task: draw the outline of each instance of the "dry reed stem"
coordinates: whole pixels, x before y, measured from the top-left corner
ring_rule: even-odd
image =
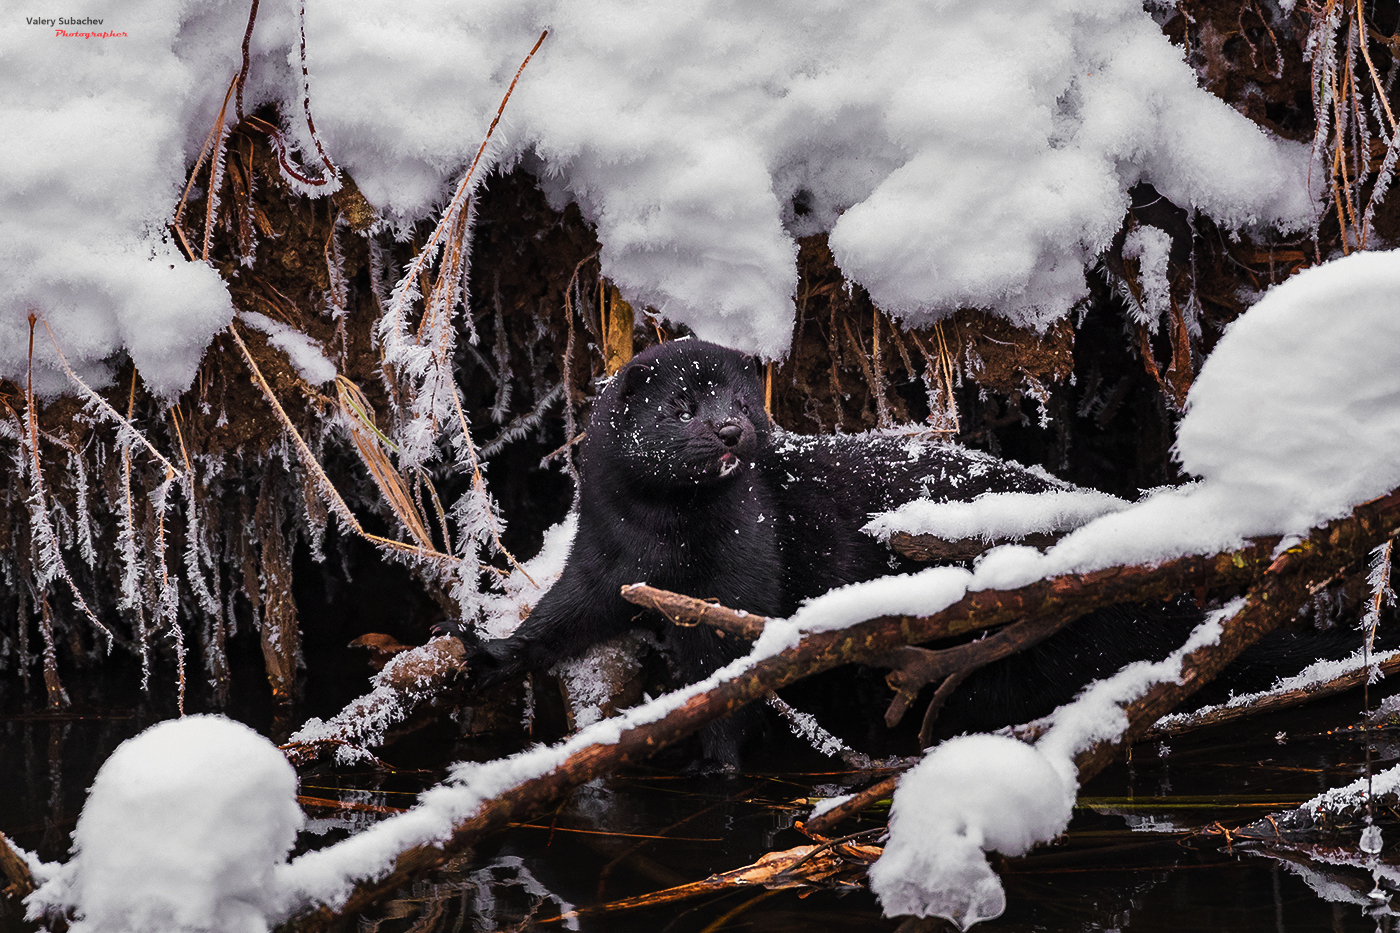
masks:
[[[571,297],[576,289],[583,266],[598,256],[599,250],[595,250],[577,263],[564,292],[567,331],[567,335],[563,366],[563,382],[565,390],[565,406],[566,436],[573,439],[577,433],[577,425],[574,413],[575,400],[573,387],[572,366],[575,343],[575,333],[574,322],[575,311]],[[564,453],[568,470],[577,490],[579,486],[580,478],[572,453],[572,441],[568,441],[559,449]],[[544,459],[545,463],[556,454],[552,453]]]
[[[424,315],[418,330],[420,340],[443,301],[444,291],[454,281],[453,272],[459,268],[466,255],[464,244],[467,222],[466,204],[470,197],[474,175],[520,76],[547,36],[549,30],[544,30],[517,70],[469,167],[434,230],[422,247],[417,250],[402,279],[425,278],[429,265],[441,245],[445,250],[437,281],[431,288],[420,288],[424,304]],[[485,498],[486,490],[475,445],[470,433],[459,393],[452,383],[452,401],[471,465],[473,491]],[[506,557],[512,565],[534,583],[517,559],[502,544],[494,517],[489,522],[489,531],[494,549]],[[402,296],[396,303],[402,312]]]
[[[481,472],[480,465],[475,445],[471,437],[460,396],[454,385],[452,394],[454,406],[462,433],[465,447],[471,461],[472,475],[472,484],[474,491],[485,499],[486,495],[485,482]],[[512,566],[517,570],[534,586],[539,586],[509,550],[505,548],[500,540],[497,523],[493,516],[488,526],[494,546],[497,552],[505,556]]]
[[[186,682],[185,663],[186,655],[183,628],[179,625],[178,610],[178,598],[170,606],[170,617],[169,621],[175,645],[175,657],[177,669],[177,710],[182,718],[185,714],[185,704]],[[160,569],[161,602],[164,603],[171,586],[166,558],[165,529],[165,509],[161,508],[157,510],[157,541],[156,556]],[[167,487],[176,478],[172,468],[167,467],[166,480]]]
[[[241,351],[249,367],[254,381],[272,407],[281,425],[291,436],[312,481],[323,500],[349,530],[368,541],[386,548],[427,560],[454,565],[461,563],[460,558],[431,549],[394,540],[366,532],[327,476],[316,457],[293,424],[263,376],[252,355],[240,336],[234,323],[230,323],[228,330]]]
[[[389,440],[375,427],[368,402],[355,384],[345,377],[337,374],[336,383],[340,410],[345,417],[356,449],[384,498],[405,528],[420,546],[432,548],[433,543],[422,514],[410,495],[405,479],[394,467],[383,449]]]
[[[58,672],[51,610],[45,593],[41,592],[36,595],[41,612],[40,628],[44,643],[43,652],[43,675],[49,709],[64,710],[70,707],[70,701],[62,685]]]
[[[131,489],[131,453],[129,444],[119,444],[123,457],[123,478],[124,516],[131,549],[131,561],[123,554],[123,562],[127,567],[124,573],[132,573],[135,577],[130,595],[130,606],[136,617],[136,633],[139,641],[142,672],[142,688],[146,688],[150,672],[150,661],[148,643],[148,630],[146,626],[143,604],[134,591],[139,588],[141,574],[136,561],[136,527]],[[133,369],[130,385],[128,407],[128,419],[134,412],[136,373]],[[123,579],[123,600],[128,597]]]
[[[1366,40],[1368,31],[1366,27],[1364,13],[1361,0],[1356,0],[1356,12],[1360,42],[1364,58],[1371,76],[1373,87],[1376,91],[1390,125],[1392,139],[1397,131],[1397,123],[1387,98],[1382,92],[1383,86],[1369,52],[1369,44]]]
[[[227,92],[216,120],[214,130],[214,144],[210,160],[208,186],[205,199],[206,205],[205,229],[201,254],[201,261],[208,262],[212,240],[217,199],[217,193],[221,184],[223,174],[220,170],[224,143],[224,126],[229,96]],[[241,92],[241,85],[235,77],[234,82]]]
[[[444,237],[450,224],[445,221],[455,220],[455,214],[463,205],[471,189],[471,183],[476,169],[490,140],[521,74],[548,34],[548,30],[544,30],[531,50],[522,62],[509,86],[478,150],[444,213],[443,218],[423,246],[416,254],[405,273],[405,277],[417,276],[426,270],[426,263]]]
[[[889,427],[893,422],[886,397],[880,338],[880,312],[874,308],[872,322],[872,346],[871,359],[874,376],[873,389],[877,410],[878,423],[880,427]]]
[[[40,434],[32,388],[32,373],[33,345],[35,324],[41,320],[35,313],[31,312],[28,317],[30,331],[25,394],[27,424],[34,492],[37,502],[37,507],[41,512],[47,509],[47,496],[44,487],[38,441]],[[74,601],[94,625],[107,636],[109,647],[113,638],[112,634],[98,619],[82,595],[57,549],[57,539],[54,543],[57,568],[70,589]],[[52,338],[52,333],[45,320],[44,326]],[[67,369],[67,361],[62,361]]]
[[[931,390],[935,381],[938,387],[938,397],[942,406],[940,410],[930,412],[930,420],[938,417],[938,424],[930,428],[934,433],[955,435],[960,432],[960,420],[954,390],[951,355],[948,350],[943,328],[943,321],[935,323],[934,332],[938,341],[938,357],[936,361],[915,330],[910,330],[909,334],[925,362],[926,369],[923,379]]]
[[[171,223],[190,261],[194,261],[195,253],[185,236],[182,225],[182,215],[190,193],[204,161],[208,157],[216,136],[221,135],[225,111],[230,97],[233,93],[238,82],[238,78],[236,74],[226,93],[216,125],[210,130],[200,154],[192,170]],[[213,191],[207,193],[206,197],[213,198]]]
[[[303,84],[303,110],[309,133],[322,162],[329,174],[326,178],[315,180],[297,176],[302,183],[318,186],[327,184],[338,175],[338,170],[327,155],[314,125],[309,101],[309,74],[306,61],[305,4],[304,0],[299,5],[299,39],[300,61]]]

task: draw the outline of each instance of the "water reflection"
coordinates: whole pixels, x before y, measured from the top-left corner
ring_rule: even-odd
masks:
[[[1400,824],[1384,813],[1387,848],[1373,864],[1356,847],[1360,826],[1335,827],[1334,837],[1305,843],[1236,831],[1364,774],[1366,742],[1379,769],[1400,752],[1393,736],[1338,731],[1357,719],[1358,698],[1344,697],[1310,708],[1142,747],[1085,787],[1074,821],[1061,841],[1019,859],[995,861],[1009,897],[1007,914],[978,928],[989,931],[1076,930],[1270,931],[1395,930],[1390,894],[1400,889]],[[622,908],[627,901],[751,864],[766,853],[812,844],[793,827],[816,798],[846,793],[865,781],[798,745],[776,743],[749,773],[722,776],[685,774],[678,763],[641,767],[585,786],[551,811],[488,838],[474,851],[362,918],[361,929],[380,931],[563,929],[692,933],[708,930],[916,931],[940,926],[885,919],[870,894],[839,872],[797,889],[730,888],[658,905]],[[169,712],[137,703],[55,717],[0,707],[0,830],[47,860],[66,858],[71,832],[92,776],[118,743]],[[328,845],[412,804],[415,794],[439,779],[450,759],[495,754],[478,739],[443,730],[391,750],[390,760],[422,771],[315,772],[302,777],[309,823],[298,844],[302,850]],[[881,826],[885,813],[875,810],[840,827],[844,834]]]

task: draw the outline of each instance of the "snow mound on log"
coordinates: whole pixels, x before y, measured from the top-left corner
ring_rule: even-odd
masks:
[[[99,770],[74,833],[75,857],[31,899],[30,910],[71,908],[76,912],[73,933],[134,933],[196,931],[203,933],[246,933],[266,930],[283,909],[279,877],[303,819],[296,801],[297,774],[277,748],[250,728],[219,716],[192,716],[160,723],[122,744]]]
[[[1035,493],[986,493],[972,500],[939,502],[928,499],[915,500],[874,518],[862,529],[885,543],[897,532],[919,535],[931,535],[950,541],[978,538],[984,541],[1018,540],[1032,534],[1056,533],[1073,529],[1105,514],[1128,507],[1127,501],[1095,490],[1070,489]]]
[[[1176,451],[1183,467],[1211,484],[1229,488],[1238,514],[1247,515],[1254,532],[1305,533],[1312,526],[1347,514],[1355,505],[1400,486],[1400,369],[1395,352],[1400,336],[1400,251],[1355,254],[1305,271],[1271,289],[1254,308],[1234,322],[1205,363],[1188,396],[1187,413],[1178,430]]]
[[[404,10],[369,0],[310,0],[305,15],[310,108],[329,155],[400,232],[438,209],[474,154],[521,59],[545,26],[552,32],[515,91],[482,169],[525,162],[558,206],[574,200],[599,233],[603,270],[628,297],[709,339],[776,359],[788,353],[797,278],[795,238],[826,230],[841,270],[885,308],[916,324],[974,305],[1037,328],[1064,315],[1086,293],[1083,266],[1109,247],[1128,207],[1128,189],[1143,182],[1230,229],[1261,223],[1293,228],[1312,223],[1307,146],[1275,139],[1197,86],[1194,73],[1137,0],[1027,4],[1018,0],[913,5],[883,0],[847,7],[790,0],[762,3],[635,4],[621,0],[491,0],[471,5],[435,0]],[[64,351],[89,383],[104,385],[125,352],[154,392],[169,397],[188,387],[210,337],[232,319],[229,295],[214,268],[184,259],[167,232],[186,178],[220,112],[230,76],[239,70],[248,7],[205,0],[144,0],[112,8],[101,28],[126,32],[123,38],[63,38],[44,25],[17,26],[0,36],[0,104],[14,132],[0,146],[0,379],[25,377],[30,310],[49,320]],[[292,9],[263,5],[254,28],[244,110],[277,103],[304,154],[318,151],[307,130],[297,17]],[[66,388],[45,334],[35,347],[41,393]]]
[[[987,849],[1015,856],[1062,831],[1072,812],[1076,788],[1036,748],[1014,739],[986,734],[953,738],[930,750],[919,764],[902,777],[890,811],[890,837],[882,855],[869,871],[870,883],[887,916],[943,916],[965,929],[979,921],[999,916],[1005,908],[1005,896],[998,879],[981,854]]]

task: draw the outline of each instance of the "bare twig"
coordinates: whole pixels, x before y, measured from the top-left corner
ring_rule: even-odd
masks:
[[[629,602],[659,611],[672,623],[687,626],[703,623],[716,629],[721,638],[726,632],[750,640],[756,639],[762,632],[767,620],[764,616],[728,608],[713,602],[667,591],[639,583],[623,586],[620,595]]]

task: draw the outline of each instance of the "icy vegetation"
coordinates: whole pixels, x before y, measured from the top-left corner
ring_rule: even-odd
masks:
[[[1031,4],[1009,0],[915,6],[889,0],[854,7],[796,2],[637,6],[620,0],[428,3],[412,14],[364,0],[306,4],[307,97],[296,13],[264,5],[253,28],[247,85],[232,94],[248,8],[234,4],[145,0],[110,13],[127,39],[58,39],[39,27],[15,27],[0,38],[0,99],[13,125],[27,128],[0,145],[0,379],[24,377],[30,310],[44,317],[82,378],[104,385],[122,352],[131,355],[149,388],[167,398],[187,388],[209,339],[234,315],[227,293],[196,238],[189,260],[168,233],[191,164],[243,114],[267,102],[277,105],[315,180],[325,169],[303,109],[308,100],[325,153],[396,229],[439,211],[473,156],[520,61],[546,27],[551,33],[520,82],[481,169],[524,161],[558,204],[573,200],[598,230],[603,271],[632,300],[712,340],[775,358],[786,355],[792,328],[797,236],[828,230],[837,262],[884,309],[918,324],[964,306],[986,307],[1032,327],[1058,319],[1085,293],[1083,268],[1107,248],[1121,225],[1131,185],[1149,181],[1170,200],[1233,229],[1262,223],[1295,229],[1312,223],[1307,147],[1274,139],[1198,86],[1193,72],[1136,0]],[[67,387],[46,337],[35,344],[42,393]],[[339,181],[318,188],[287,176],[297,190],[326,195]],[[1159,241],[1134,241],[1147,268]]]
[[[303,818],[296,801],[297,781],[294,769],[271,742],[239,723],[218,716],[193,716],[161,723],[122,744],[99,770],[74,833],[75,854],[28,901],[32,917],[47,909],[75,911],[74,933],[135,933],[197,931],[204,933],[247,933],[266,930],[285,909],[281,873]]]

